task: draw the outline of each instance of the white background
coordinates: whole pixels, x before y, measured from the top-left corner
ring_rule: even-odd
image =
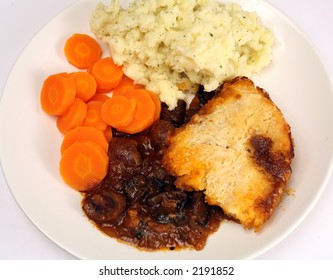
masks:
[[[70,5],[76,2],[76,0],[2,0],[0,4],[0,89],[1,93],[7,78],[21,52],[37,32],[54,17]],[[0,173],[0,259],[76,259],[74,257],[59,247],[51,241],[33,225],[20,208],[11,193],[1,171]],[[258,258],[261,259],[333,259],[333,176],[330,180],[320,200],[303,222],[294,232],[276,246]],[[280,10],[296,24],[299,28],[303,30],[318,52],[333,79],[333,0],[266,0]]]

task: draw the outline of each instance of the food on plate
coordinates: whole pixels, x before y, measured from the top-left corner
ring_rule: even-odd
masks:
[[[139,134],[123,134],[116,131],[110,142],[108,154],[110,160],[108,173],[98,187],[85,193],[82,208],[87,217],[102,231],[112,237],[143,250],[153,251],[166,249],[170,250],[188,248],[199,250],[203,249],[209,236],[218,229],[223,218],[223,211],[218,207],[210,206],[205,202],[203,192],[189,192],[177,189],[174,185],[174,177],[170,176],[162,165],[161,160],[166,147],[165,140],[174,131],[174,126],[171,122],[171,116],[181,110],[185,116],[185,107],[180,106],[174,111],[161,114],[161,119],[154,123],[151,129]]]
[[[90,73],[83,71],[78,71],[76,72],[72,72],[71,75],[74,79],[76,87],[76,97],[80,98],[81,99],[85,102],[86,102],[93,97],[96,93],[97,88],[97,84],[95,79]]]
[[[123,86],[116,95],[112,95],[112,97],[104,102],[101,108],[101,117],[103,121],[112,127],[122,132],[133,134],[141,132],[151,127],[154,122],[159,119],[161,108],[161,103],[158,97],[154,93],[142,88],[135,88],[133,84],[125,91]]]
[[[72,104],[68,110],[64,115],[58,116],[57,121],[57,127],[61,133],[65,134],[65,133],[74,128],[83,124],[84,120],[85,120],[88,108],[88,105],[83,101],[79,98],[75,98],[74,102]]]
[[[111,126],[108,126],[106,130],[105,129],[104,134],[108,142],[109,143],[113,136],[112,130]]]
[[[91,69],[91,73],[95,78],[97,85],[98,89],[104,91],[109,92],[116,88],[121,81],[123,77],[123,72],[121,67],[116,65],[111,57],[106,57],[99,60],[95,63],[93,64]]]
[[[65,73],[57,73],[49,76],[44,80],[41,91],[40,96],[40,103],[43,111],[50,115],[55,116],[62,115],[68,111],[75,99],[76,93],[76,87],[74,79],[69,74]]]
[[[104,102],[102,107],[101,114],[102,119],[108,124],[113,127],[117,129],[129,125],[133,121],[136,110],[137,103],[134,99],[130,99],[125,96],[119,96],[117,95]]]
[[[101,101],[89,101],[87,104],[87,111],[84,119],[82,125],[84,126],[88,126],[95,127],[100,130],[105,131],[108,126],[108,125],[103,119],[101,115],[101,113],[102,107],[104,103]]]
[[[94,63],[99,60],[102,54],[101,48],[97,41],[93,38],[86,34],[81,34],[78,33],[74,34],[66,40],[64,48],[64,52],[68,62],[80,69],[86,69],[90,67]]]
[[[91,101],[99,101],[103,102],[103,103],[109,99],[110,99],[110,96],[106,94],[96,94],[90,99],[88,100]]]
[[[133,119],[127,126],[116,127],[119,131],[131,134],[139,133],[151,127],[155,121],[159,119],[161,105],[159,99],[155,95],[155,94],[145,89],[137,89],[126,92],[124,96],[129,99],[132,99],[136,101],[136,108]]]
[[[60,173],[64,181],[73,188],[79,191],[87,191],[95,188],[106,175],[108,171],[109,158],[104,149],[98,144],[89,140],[84,142],[76,141],[64,151],[61,158],[59,166]]]
[[[149,128],[160,117],[161,105],[159,98],[153,93],[136,84],[123,74],[122,68],[114,64],[111,57],[100,58],[101,54],[94,47],[98,42],[88,35],[76,33],[67,39],[65,46],[65,55],[68,59],[75,56],[76,62],[91,61],[85,65],[86,71],[78,71],[70,73],[59,73],[48,76],[44,81],[40,94],[40,104],[44,112],[56,118],[56,123],[58,130],[65,135],[60,149],[61,157],[59,167],[62,178],[69,186],[79,191],[87,191],[94,187],[106,176],[105,162],[109,160],[107,156],[108,144],[113,136],[112,127],[128,133],[138,133]],[[106,95],[113,90],[117,90],[117,86],[121,86],[115,95]],[[90,164],[102,164],[99,168]],[[75,63],[77,66],[83,68],[82,64]],[[118,113],[122,107],[122,115]],[[87,55],[87,57],[80,57],[80,55]],[[123,100],[130,100],[125,104]],[[96,59],[91,59],[94,54]],[[104,149],[104,154],[100,152]]]
[[[51,75],[45,80],[41,93],[41,106],[46,113],[57,117],[57,127],[64,135],[61,147],[60,173],[65,183],[83,194],[82,208],[87,217],[102,231],[112,237],[145,250],[193,248],[202,251],[209,236],[218,229],[223,219],[229,219],[240,223],[247,229],[259,230],[270,217],[283,195],[290,176],[293,150],[290,128],[282,114],[263,89],[256,87],[249,77],[268,65],[272,58],[273,33],[263,26],[255,13],[243,11],[240,6],[208,0],[198,1],[172,0],[132,1],[127,9],[120,8],[118,1],[113,0],[110,5],[98,4],[91,17],[91,27],[97,38],[108,43],[111,56],[103,57],[97,41],[88,35],[75,34],[66,41],[64,52],[69,62],[84,71]]]
[[[142,85],[134,83],[134,81],[128,77],[126,76],[125,75],[119,84],[112,92],[112,94],[113,96],[118,95],[122,95],[128,91],[132,90],[133,89],[140,89],[144,88]]]
[[[281,112],[263,89],[256,87],[252,81],[243,77],[223,84],[221,91],[195,114],[186,125],[178,129],[169,140],[169,146],[162,161],[167,171],[176,178],[175,184],[178,188],[190,191],[204,191],[205,199],[209,204],[220,206],[226,215],[242,224],[246,228],[254,228],[257,232],[271,216],[274,210],[284,194],[286,186],[291,174],[291,162],[294,155],[290,127],[284,118]]]
[[[159,121],[161,110],[161,102],[158,96],[154,93],[150,91],[148,91],[149,94],[155,105],[155,112],[153,122],[157,121],[158,119]]]
[[[60,148],[61,154],[69,147],[74,143],[77,142],[84,142],[89,140],[94,142],[98,144],[107,152],[108,148],[108,141],[106,136],[104,132],[94,127],[84,126],[78,126],[73,129],[69,131],[65,134]]]
[[[223,81],[238,76],[252,76],[270,63],[272,59],[272,47],[274,39],[271,31],[263,26],[256,13],[244,11],[238,4],[221,3],[214,0],[194,1],[181,0],[155,1],[134,0],[130,2],[128,8],[122,8],[117,1],[113,0],[110,5],[98,4],[92,15],[90,24],[93,33],[100,39],[108,43],[110,48],[111,56],[117,65],[122,65],[125,74],[139,84],[159,95],[161,101],[167,104],[170,109],[175,108],[179,99],[185,99],[185,91],[196,92],[198,85],[204,86],[205,91],[215,90]]]

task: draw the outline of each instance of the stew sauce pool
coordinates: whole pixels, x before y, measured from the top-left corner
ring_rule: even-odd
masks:
[[[200,192],[187,192],[176,188],[173,183],[175,179],[166,172],[161,163],[164,152],[167,147],[166,138],[172,134],[175,128],[187,122],[191,116],[198,111],[210,95],[206,93],[199,92],[193,100],[188,111],[184,101],[179,101],[175,110],[171,111],[163,104],[160,120],[155,123],[149,131],[135,135],[122,134],[114,131],[114,135],[110,143],[108,153],[110,161],[108,174],[96,189],[84,194],[82,208],[89,219],[102,231],[112,237],[144,250],[151,250],[188,248],[203,249],[209,235],[217,230],[223,218],[223,213],[220,208],[207,205],[204,200],[204,194]]]

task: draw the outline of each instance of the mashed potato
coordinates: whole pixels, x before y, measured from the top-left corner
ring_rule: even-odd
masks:
[[[158,94],[161,100],[172,109],[176,106],[177,100],[186,98],[184,92],[203,84],[205,91],[215,90],[224,80],[241,75],[250,77],[269,64],[272,59],[271,49],[273,42],[272,32],[262,26],[259,19],[255,13],[243,11],[239,5],[220,3],[214,0],[198,0],[194,1],[182,0],[136,0],[131,2],[128,8],[124,9],[120,6],[117,0],[113,0],[110,5],[98,4],[91,18],[91,28],[97,37],[109,44],[111,54],[116,64],[123,65],[124,72],[137,83],[145,85],[150,90]]]

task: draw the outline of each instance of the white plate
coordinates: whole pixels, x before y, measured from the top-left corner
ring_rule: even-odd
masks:
[[[59,175],[58,168],[60,157],[59,149],[62,138],[56,128],[54,119],[48,116],[40,109],[39,94],[42,83],[46,76],[53,73],[76,70],[67,63],[63,53],[63,46],[65,39],[74,33],[89,33],[89,17],[97,1],[82,0],[59,15],[42,29],[32,40],[21,55],[11,73],[2,96],[0,116],[0,154],[3,171],[8,184],[19,205],[36,226],[53,241],[72,254],[83,259],[243,259],[256,257],[276,244],[289,234],[304,218],[312,208],[323,191],[332,170],[333,138],[333,127],[331,123],[333,116],[333,96],[330,81],[316,53],[302,34],[280,13],[263,1],[243,0],[236,1],[246,9],[255,10],[266,25],[274,31],[277,41],[274,48],[274,59],[272,65],[261,74],[252,78],[257,85],[266,89],[275,103],[279,106],[291,126],[296,148],[296,155],[293,164],[293,173],[290,185],[295,191],[295,195],[287,197],[261,232],[257,234],[243,229],[240,225],[229,222],[223,222],[219,231],[210,237],[204,251],[189,251],[146,253],[120,243],[106,236],[91,225],[81,210],[81,195],[65,185]]]

